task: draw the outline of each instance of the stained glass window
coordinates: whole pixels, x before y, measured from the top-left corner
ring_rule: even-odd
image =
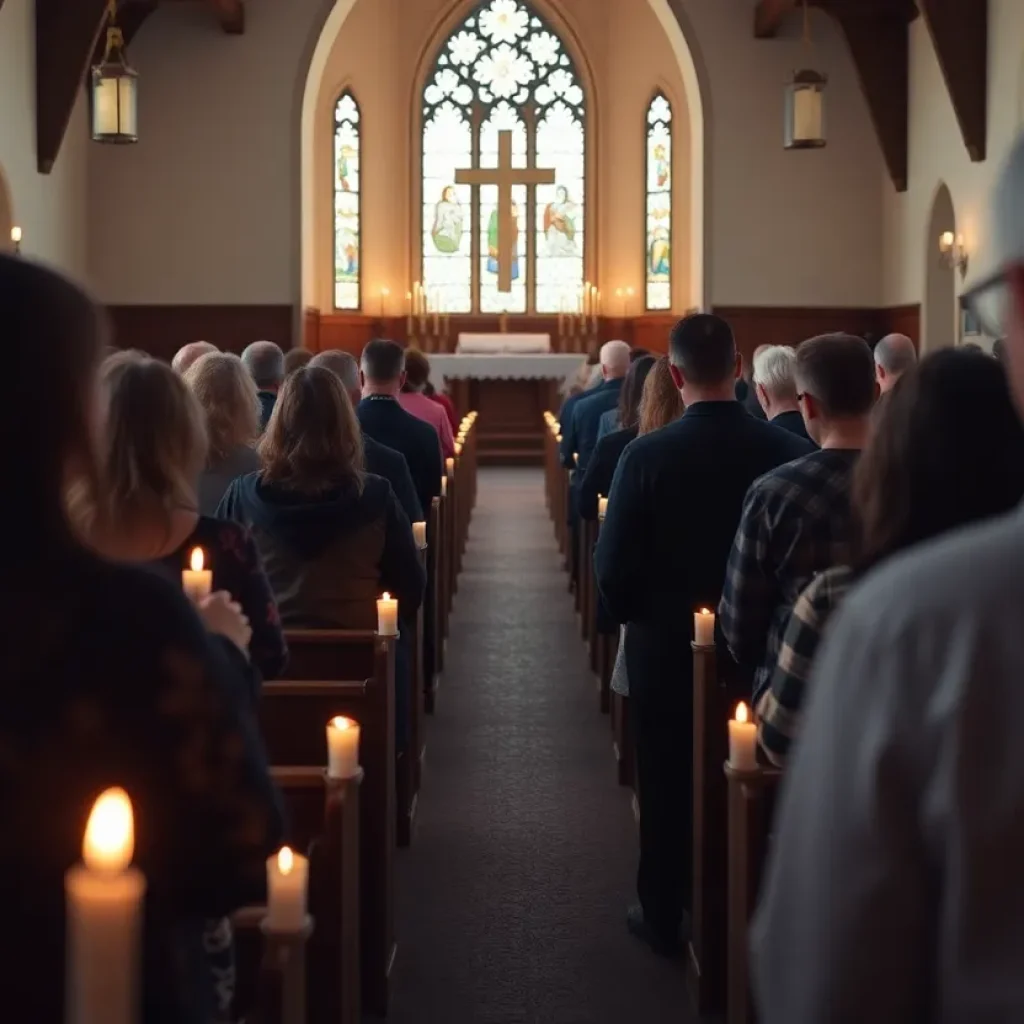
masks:
[[[335,278],[335,307],[344,310],[359,310],[361,306],[360,268],[361,264],[361,184],[360,109],[352,93],[347,90],[337,101],[335,112],[334,157]]]
[[[647,184],[646,207],[646,308],[651,311],[672,309],[671,273],[672,253],[672,176],[673,172],[672,117],[671,104],[665,95],[659,92],[652,100],[647,113],[647,146],[646,169]]]
[[[442,45],[423,94],[422,209],[422,282],[429,301],[448,313],[555,313],[577,309],[585,278],[586,118],[585,98],[574,63],[556,32],[523,0],[481,0]],[[499,132],[512,132],[512,167],[554,171],[554,184],[512,186],[512,214],[517,226],[512,253],[501,254],[498,247],[498,184],[459,184],[458,171],[499,167]],[[499,291],[499,270],[502,257],[511,261],[511,292]]]

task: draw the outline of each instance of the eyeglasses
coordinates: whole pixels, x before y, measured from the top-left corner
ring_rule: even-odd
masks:
[[[990,338],[999,339],[1005,337],[1010,304],[1007,283],[1007,271],[1005,268],[984,279],[962,294],[960,301],[963,309],[974,318],[981,333]]]

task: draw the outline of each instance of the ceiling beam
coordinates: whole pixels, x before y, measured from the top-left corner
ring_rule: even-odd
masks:
[[[40,173],[47,174],[51,172],[59,151],[103,24],[106,0],[36,0],[35,8],[36,30],[36,111],[37,165]]]
[[[989,15],[987,3],[976,0],[920,0],[924,15],[969,156],[973,162],[983,162],[987,155],[988,32]]]
[[[225,33],[239,35],[245,32],[245,9],[242,0],[205,0],[215,13],[222,28]]]

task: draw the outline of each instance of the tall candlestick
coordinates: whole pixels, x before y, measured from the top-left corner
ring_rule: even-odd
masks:
[[[757,769],[756,745],[757,729],[756,724],[750,720],[747,705],[741,701],[737,707],[734,719],[728,722],[729,738],[729,763],[732,768],[741,771],[753,771]]]
[[[286,846],[267,859],[267,881],[268,901],[265,927],[268,931],[285,932],[299,932],[305,927],[307,912],[308,860]]]
[[[67,946],[67,981],[65,999],[67,1024],[133,1024],[140,1019],[139,977],[143,923],[143,899],[147,883],[141,871],[131,865],[134,848],[134,827],[131,803],[123,789],[109,789],[95,803],[85,832],[81,863],[72,867],[65,875]]]
[[[378,620],[378,634],[382,636],[394,636],[398,634],[398,601],[385,592],[377,602]]]
[[[359,752],[360,726],[355,720],[338,715],[330,721],[327,728],[328,752],[328,777],[334,779],[349,779],[359,774]]]
[[[414,538],[417,548],[424,549],[427,547],[427,523],[422,521],[412,523],[412,527]]]
[[[182,583],[185,593],[194,603],[198,604],[212,593],[212,571],[204,568],[204,551],[197,546],[191,553],[190,560],[190,569],[182,571]]]
[[[703,608],[694,615],[694,636],[696,645],[706,647],[714,646],[715,618],[715,613],[707,608]]]
[[[413,317],[412,294],[411,292],[407,292],[406,296],[407,318],[406,329],[408,338],[412,338],[413,334]]]
[[[383,320],[386,310],[386,301],[390,295],[390,290],[386,287],[382,287],[380,293],[380,316]]]

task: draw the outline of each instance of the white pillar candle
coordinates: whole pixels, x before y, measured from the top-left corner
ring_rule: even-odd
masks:
[[[598,516],[600,520],[604,520],[606,516],[608,507],[608,498],[599,494],[598,499]]]
[[[377,602],[378,618],[378,634],[384,636],[394,636],[398,634],[398,600],[392,598],[386,591]]]
[[[143,925],[143,899],[147,883],[141,871],[131,865],[134,847],[134,826],[130,799],[122,789],[109,789],[95,803],[87,824],[83,845],[83,863],[73,866],[65,875],[67,946],[66,1024],[133,1024],[140,1019],[140,990],[139,979]]]
[[[268,901],[265,925],[268,931],[285,932],[297,932],[304,929],[307,913],[308,858],[295,853],[287,846],[267,859],[267,881]]]
[[[456,440],[454,447],[457,456],[461,456],[463,449],[463,442],[464,440],[462,435],[460,435],[458,440]]]
[[[734,719],[729,721],[729,763],[732,768],[741,771],[753,771],[757,769],[756,747],[757,731],[756,723],[749,721],[749,712],[746,704],[741,702],[737,707]]]
[[[448,457],[446,460],[446,474],[450,477],[454,476],[455,472],[455,457]]]
[[[197,546],[191,553],[190,560],[191,569],[182,571],[182,582],[184,591],[189,598],[197,604],[210,595],[212,591],[212,571],[204,568],[204,551]]]
[[[574,465],[578,466],[579,459],[579,455],[578,452],[573,454],[573,459]]]
[[[447,497],[448,484],[448,480],[447,476],[442,476],[441,481],[441,488],[440,493],[441,497]]]
[[[715,614],[707,608],[703,608],[694,615],[694,640],[697,645],[707,647],[714,646]]]
[[[350,779],[359,773],[359,750],[360,728],[358,723],[348,717],[338,716],[330,721],[327,728],[328,752],[328,777],[335,779]]]
[[[427,526],[426,522],[414,522],[412,525],[414,540],[418,549],[425,549],[427,546]]]

